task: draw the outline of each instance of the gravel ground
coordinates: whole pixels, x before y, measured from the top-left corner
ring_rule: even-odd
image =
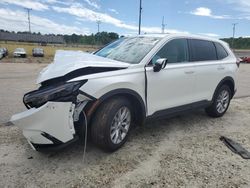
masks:
[[[230,108],[224,117],[217,119],[209,118],[202,110],[169,119],[155,121],[133,130],[126,145],[115,153],[105,153],[88,142],[86,157],[83,164],[83,145],[77,143],[59,152],[52,152],[40,153],[32,150],[22,135],[21,131],[14,126],[6,126],[0,125],[0,187],[125,187],[250,187],[250,163],[230,151],[218,138],[222,135],[227,136],[237,141],[250,151],[250,98],[239,98],[232,101]],[[25,109],[21,100],[24,93],[36,87],[34,81],[38,72],[46,65],[42,64],[21,64],[0,64],[0,124],[4,124],[13,113],[19,112]],[[250,96],[250,65],[242,65],[240,70],[239,79],[238,97]]]

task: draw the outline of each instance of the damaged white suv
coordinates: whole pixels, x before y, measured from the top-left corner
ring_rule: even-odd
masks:
[[[92,54],[70,51],[57,51],[54,61],[40,73],[37,82],[41,86],[36,90],[24,95],[23,101],[28,110],[12,116],[11,121],[23,130],[24,135],[34,150],[63,147],[83,136],[86,126],[94,143],[103,149],[113,151],[121,147],[126,141],[132,125],[142,125],[148,119],[155,117],[173,115],[177,113],[198,108],[205,108],[207,113],[212,117],[221,117],[227,110],[236,90],[235,77],[238,67],[237,60],[227,44],[219,40],[189,35],[170,34],[166,35],[148,35],[121,38],[98,51]]]

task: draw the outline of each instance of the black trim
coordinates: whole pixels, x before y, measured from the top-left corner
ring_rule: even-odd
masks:
[[[51,135],[45,132],[44,132],[40,134],[42,135],[42,136],[53,142],[53,144],[59,145],[57,144],[62,144],[64,143]]]
[[[93,101],[98,101],[97,105],[95,105],[93,112],[106,100],[116,95],[131,95],[136,98],[136,99],[139,103],[140,106],[142,110],[142,117],[145,121],[146,117],[146,108],[144,102],[142,98],[138,93],[133,90],[124,88],[119,89],[113,90],[105,94],[99,98],[97,99],[93,97],[93,99],[95,100]],[[91,109],[93,104],[96,104],[91,101],[91,102],[87,104],[87,105],[84,109],[88,111],[90,109]],[[85,93],[83,92],[82,95],[87,94]],[[89,95],[89,97],[92,97],[92,96]],[[93,116],[90,117],[93,118]],[[92,113],[91,115],[93,115]],[[87,95],[86,96],[88,97]]]
[[[84,92],[79,89],[79,94],[85,95],[85,96],[94,101],[97,100],[96,98]]]
[[[219,60],[218,56],[218,52],[215,42],[213,42],[214,48],[215,46],[217,60]]]
[[[79,93],[79,88],[86,83],[89,80],[83,80],[79,81],[73,82],[68,82],[52,85],[45,87],[41,87],[37,90],[32,91],[27,93],[23,96],[23,102],[27,109],[29,109],[33,107],[35,107],[37,108],[43,105],[49,101],[60,102],[74,102],[76,101],[76,97]],[[49,99],[43,102],[41,102],[41,96],[40,99],[38,99],[36,98],[32,100],[30,100],[27,98],[33,97],[38,94],[44,91],[47,91],[57,87],[62,86],[65,84],[69,84],[70,83],[79,83],[79,87],[77,85],[77,88],[72,90],[72,92],[73,93],[62,96],[56,96],[58,97],[54,99],[54,98],[49,100]]]
[[[148,85],[147,74],[146,67],[144,67],[145,81],[145,107],[147,112],[148,110],[148,105],[147,101],[148,91]]]
[[[158,111],[151,115],[147,117],[147,120],[149,120],[162,117],[167,118],[171,117],[184,113],[188,111],[197,110],[195,109],[203,108],[207,107],[212,104],[212,103],[213,102],[204,100],[205,101],[201,101],[185,105],[180,106],[167,109]]]
[[[66,82],[72,79],[82,76],[93,74],[105,72],[121,70],[121,69],[125,69],[128,67],[84,67],[86,68],[81,68],[73,71],[63,76],[55,78],[50,79],[45,81],[41,83],[42,87],[47,86],[48,86],[63,82]]]
[[[226,77],[220,81],[216,88],[213,96],[213,101],[215,96],[216,94],[216,93],[225,82],[229,81],[233,84],[232,97],[231,95],[232,99],[235,93],[236,93],[235,90],[235,83],[233,78],[228,76],[229,77]]]
[[[45,152],[46,151],[56,151],[61,150],[67,147],[78,140],[79,140],[79,137],[77,136],[73,136],[75,137],[71,140],[65,143],[61,142],[60,144],[36,144],[31,142],[31,143],[34,147],[36,150],[37,151]]]
[[[120,88],[122,89],[117,89],[109,92],[105,94],[97,100],[99,101],[98,105],[94,108],[97,109],[102,103],[103,102],[107,99],[113,97],[111,96],[120,95],[127,95],[125,94],[131,95],[136,98],[137,101],[139,102],[140,108],[142,112],[139,114],[137,114],[136,118],[138,122],[139,125],[143,125],[146,118],[146,108],[144,102],[142,98],[138,93],[133,90],[124,88]],[[138,113],[137,111],[136,113]],[[91,118],[93,118],[92,116]]]

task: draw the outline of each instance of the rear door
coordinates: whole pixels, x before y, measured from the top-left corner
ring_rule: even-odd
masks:
[[[165,44],[156,54],[153,58],[150,64],[146,67],[147,81],[147,97],[148,115],[152,115],[154,113],[162,110],[187,104],[194,102],[195,100],[193,93],[194,88],[195,76],[195,65],[189,62],[189,55],[188,44],[187,39],[173,39]],[[167,58],[168,60],[166,67],[159,72],[153,72],[153,65],[159,58]]]
[[[195,98],[199,101],[208,100],[212,100],[212,97],[214,93],[215,89],[219,83],[223,78],[225,74],[225,67],[224,60],[228,55],[224,48],[218,43],[215,43],[211,41],[202,40],[194,39],[189,39],[190,53],[190,60],[194,63],[196,64],[196,80],[194,88],[194,94]]]

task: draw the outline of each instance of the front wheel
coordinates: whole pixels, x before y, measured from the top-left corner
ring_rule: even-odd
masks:
[[[232,93],[230,89],[227,85],[222,85],[219,90],[215,93],[215,97],[214,97],[212,105],[207,108],[206,109],[207,114],[212,117],[219,117],[223,116],[226,112],[230,104],[230,101],[232,97]]]
[[[92,141],[101,148],[107,151],[114,151],[118,149],[126,142],[129,132],[131,128],[132,116],[132,107],[130,103],[127,99],[122,97],[121,98],[117,98],[111,99],[101,105],[97,111],[94,118],[92,123],[91,128]]]

